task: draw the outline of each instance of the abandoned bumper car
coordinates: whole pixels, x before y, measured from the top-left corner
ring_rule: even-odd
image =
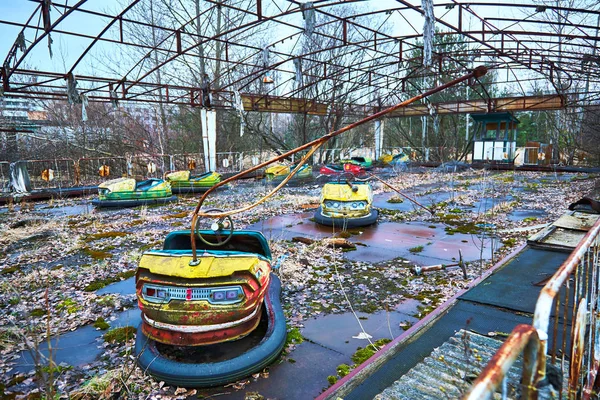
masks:
[[[346,174],[346,176],[340,176],[337,182],[333,182],[325,184],[322,190],[320,206],[315,213],[314,218],[317,223],[328,226],[337,226],[345,228],[350,228],[371,225],[377,221],[378,211],[372,207],[373,193],[370,183],[361,181],[351,181],[353,177]]]
[[[150,179],[138,182],[132,178],[118,178],[101,183],[98,187],[98,199],[93,200],[92,203],[95,207],[134,207],[144,205],[149,205],[164,204],[178,199],[172,193],[171,188],[169,183],[160,179]]]
[[[285,179],[296,167],[296,165],[289,166],[283,164],[279,164],[268,168],[265,171],[265,181],[272,183],[279,183]],[[313,178],[312,173],[312,168],[310,165],[304,164],[295,175],[291,178],[290,182],[296,182],[310,180]]]
[[[178,386],[199,387],[220,385],[238,380],[263,369],[275,360],[283,348],[286,338],[286,323],[280,301],[281,282],[271,271],[271,254],[266,238],[258,231],[234,231],[231,219],[227,218],[212,225],[211,230],[197,230],[194,238],[199,256],[194,260],[190,230],[172,232],[166,238],[162,250],[151,250],[143,254],[136,275],[136,292],[143,319],[136,336],[136,353],[140,367],[157,379]],[[198,348],[202,349],[202,363],[189,359],[185,355]],[[244,341],[251,341],[241,352],[236,344]],[[171,356],[178,351],[184,355],[178,359]],[[211,351],[220,355],[212,358]],[[217,351],[210,349],[220,345]]]
[[[180,171],[173,171],[165,173],[165,179],[170,183],[173,193],[180,194],[204,192],[221,181],[221,175],[218,173],[210,171],[200,175],[192,175],[189,170],[182,170]]]
[[[342,165],[332,164],[323,165],[318,172],[322,175],[331,176],[335,176],[340,175],[346,173],[350,173],[355,176],[360,176],[365,174],[365,169],[357,164],[347,163]]]

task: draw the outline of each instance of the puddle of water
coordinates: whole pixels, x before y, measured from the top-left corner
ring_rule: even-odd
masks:
[[[69,216],[86,214],[90,214],[94,209],[91,203],[84,202],[84,203],[72,205],[60,206],[44,207],[40,208],[36,207],[36,211],[47,215],[54,216]]]
[[[106,286],[96,291],[96,294],[100,295],[109,294],[113,294],[130,295],[136,293],[135,284],[135,277],[132,277],[125,280],[113,283]]]
[[[526,218],[541,218],[546,216],[548,214],[544,210],[534,209],[516,209],[507,214],[507,219],[511,221],[520,221]]]
[[[483,239],[483,251],[481,251],[481,239],[474,235],[457,233],[449,236],[445,231],[443,225],[417,222],[404,223],[386,222],[360,228],[361,234],[351,236],[348,240],[365,244],[366,246],[357,245],[357,250],[344,253],[344,257],[350,260],[376,263],[402,257],[423,265],[443,263],[451,263],[458,259],[460,250],[465,261],[491,258],[492,250],[497,250],[499,244],[497,240],[490,238]],[[273,240],[289,240],[297,236],[308,237],[317,239],[332,236],[334,232],[333,228],[319,225],[309,220],[313,214],[309,213],[273,217],[249,226],[248,229],[254,229],[262,231],[267,238]],[[408,250],[423,245],[422,251],[413,253]]]
[[[484,213],[501,203],[514,201],[514,196],[510,195],[499,197],[486,197],[473,203],[472,207],[468,208],[473,212],[480,213]]]
[[[94,362],[104,351],[99,340],[106,331],[97,330],[93,325],[88,325],[71,332],[66,333],[51,339],[52,354],[52,358],[56,364],[64,363],[77,367]],[[120,312],[115,319],[108,321],[112,328],[131,325],[132,326],[137,326],[141,320],[139,309],[135,308]],[[31,352],[27,351],[22,351],[19,358],[14,366],[13,372],[17,372],[26,373],[34,369],[36,364]],[[43,341],[39,346],[39,351],[46,359],[49,353],[47,341]],[[47,364],[47,361],[42,361],[41,364]]]
[[[268,368],[269,372],[269,378],[261,378],[255,381],[250,377],[251,383],[245,386],[244,390],[236,391],[231,390],[224,396],[229,400],[247,400],[246,394],[250,392],[256,392],[268,399],[303,400],[316,398],[329,385],[326,378],[329,375],[335,375],[337,366],[341,364],[353,364],[348,356],[307,341],[300,344],[281,362],[277,361]],[[219,388],[200,390],[198,394],[211,399],[219,399],[225,389]]]
[[[304,321],[305,326],[302,330],[302,335],[310,341],[349,356],[355,353],[358,347],[364,347],[369,344],[368,340],[355,338],[362,332],[361,325],[368,334],[372,336],[372,341],[384,338],[392,339],[392,336],[397,337],[405,331],[398,324],[405,322],[413,324],[419,320],[411,315],[418,313],[417,307],[422,303],[413,299],[407,299],[398,306],[395,310],[390,312],[382,311],[371,314],[358,312],[359,322],[352,313],[336,314],[328,314]]]
[[[389,192],[375,195],[373,201],[373,206],[377,208],[384,209],[408,212],[421,209],[421,208],[409,200],[394,192]],[[453,196],[452,192],[436,192],[421,196],[417,196],[406,192],[406,195],[414,199],[426,207],[442,202],[450,200]],[[389,198],[399,197],[403,199],[404,201],[400,203],[392,203],[388,202]]]

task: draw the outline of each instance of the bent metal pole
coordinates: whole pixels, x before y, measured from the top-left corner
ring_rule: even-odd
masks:
[[[248,210],[265,201],[285,185],[308,159],[319,147],[330,139],[354,128],[376,119],[431,95],[473,78],[477,79],[483,76],[487,73],[487,67],[482,65],[477,67],[471,72],[442,85],[436,87],[418,95],[362,119],[289,151],[239,173],[218,183],[203,194],[198,203],[192,215],[191,228],[191,243],[193,258],[193,263],[197,265],[197,257],[195,237],[195,227],[199,216],[215,218],[219,218],[232,215],[240,212]],[[275,188],[269,193],[258,201],[248,206],[236,210],[232,210],[216,214],[212,213],[201,213],[200,210],[204,201],[210,193],[220,187],[241,177],[264,167],[274,162],[281,160],[301,151],[305,150],[310,148],[309,152],[303,157],[301,161],[291,173]]]

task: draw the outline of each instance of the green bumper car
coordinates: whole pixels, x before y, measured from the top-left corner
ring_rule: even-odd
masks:
[[[169,183],[160,179],[150,179],[138,182],[132,178],[119,178],[113,180],[107,181],[98,186],[98,198],[92,201],[93,206],[101,208],[106,207],[134,207],[144,205],[152,205],[165,204],[177,200],[176,196],[172,195],[171,187]]]

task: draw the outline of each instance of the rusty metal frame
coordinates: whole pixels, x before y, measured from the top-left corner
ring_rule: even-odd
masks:
[[[562,368],[567,365],[569,369],[569,379],[565,384],[568,399],[589,399],[594,397],[594,386],[600,367],[600,282],[600,218],[589,230],[572,252],[542,289],[536,304],[532,325],[521,325],[516,328],[507,341],[490,361],[485,369],[474,383],[466,399],[490,398],[500,384],[516,357],[523,353],[523,343],[530,340],[510,340],[514,337],[521,336],[525,328],[535,331],[539,342],[536,354],[526,350],[522,382],[527,382],[521,387],[524,392],[524,398],[533,399],[537,398],[537,384],[545,378],[547,357],[554,363],[559,359]],[[563,322],[562,341],[558,344],[559,320]],[[567,329],[569,315],[572,319],[571,328]],[[550,319],[554,311],[554,323],[551,327]],[[550,337],[554,338],[550,346],[548,342]]]
[[[16,39],[6,56],[0,74],[4,92],[13,95],[46,99],[61,99],[66,97],[61,78],[70,73],[74,74],[94,46],[100,42],[121,46],[133,46],[145,50],[138,61],[120,75],[92,77],[76,73],[82,91],[92,101],[111,101],[110,92],[120,89],[119,100],[153,103],[192,105],[191,100],[200,89],[193,83],[176,82],[172,79],[158,85],[149,78],[157,71],[161,71],[187,57],[196,57],[194,50],[201,45],[209,46],[219,42],[225,50],[220,58],[208,53],[205,59],[225,66],[221,76],[241,67],[246,71],[237,78],[212,91],[218,107],[230,108],[233,88],[253,97],[264,97],[266,104],[273,103],[270,98],[286,99],[298,103],[314,85],[326,84],[319,98],[307,98],[308,102],[322,101],[335,95],[328,82],[344,83],[344,98],[354,90],[364,90],[362,105],[368,114],[374,106],[369,104],[374,96],[380,96],[384,105],[394,103],[406,80],[418,77],[436,76],[437,69],[412,71],[402,66],[411,50],[421,47],[415,40],[421,39],[422,33],[397,36],[378,26],[373,27],[363,22],[363,18],[381,16],[383,21],[395,14],[422,15],[423,11],[418,0],[399,0],[395,6],[371,11],[360,10],[343,17],[334,11],[339,4],[359,4],[359,1],[316,0],[313,4],[314,10],[321,18],[313,32],[319,40],[332,42],[323,48],[302,54],[293,54],[275,47],[280,40],[298,40],[303,34],[303,26],[289,18],[302,13],[301,2],[292,0],[288,7],[269,15],[265,11],[265,2],[250,4],[231,3],[220,0],[205,0],[209,7],[201,13],[212,12],[218,8],[226,8],[245,17],[243,22],[215,35],[199,36],[190,29],[196,17],[193,12],[181,26],[169,27],[138,20],[129,12],[140,0],[135,0],[116,13],[95,11],[83,7],[87,0],[81,0],[73,5],[52,2],[52,7],[63,12],[55,21],[50,20],[47,0],[30,0],[38,5],[26,22],[0,20],[0,24],[19,26],[22,32],[34,30],[36,38],[19,57]],[[445,31],[439,35],[456,34],[456,42],[468,45],[464,54],[434,53],[440,66],[446,58],[462,66],[456,71],[448,71],[458,75],[465,72],[472,57],[491,57],[490,68],[507,68],[513,71],[514,82],[519,83],[543,79],[552,83],[559,95],[567,95],[564,107],[581,106],[576,97],[594,99],[598,96],[600,57],[596,60],[590,57],[586,66],[580,56],[600,39],[590,30],[598,29],[584,19],[576,20],[562,15],[555,21],[549,21],[544,15],[575,12],[587,17],[598,17],[600,11],[578,8],[544,6],[524,1],[520,4],[449,1],[435,5],[437,22]],[[32,48],[51,32],[88,39],[92,41],[65,71],[33,71],[20,67]],[[295,32],[267,44],[278,61],[264,67],[258,60],[262,48],[241,40],[245,35],[265,24],[287,27]],[[285,65],[298,55],[311,65],[302,71],[307,79],[304,85],[297,88],[286,79],[257,94],[256,83],[265,72],[276,71],[289,76],[294,74]],[[62,29],[58,25],[68,17],[78,13],[108,19],[104,29],[96,35]],[[163,38],[155,46],[124,40],[123,23],[163,31]],[[336,49],[342,57],[369,51],[375,57],[369,62],[363,60],[353,65],[345,65],[337,60],[322,59],[319,54]],[[588,92],[572,96],[556,83],[559,75],[568,84],[569,79],[587,79],[594,85]],[[522,18],[507,18],[488,15],[489,11],[507,6],[528,10]],[[162,61],[149,68],[142,67],[142,60],[155,52],[160,52]],[[514,73],[523,70],[535,71],[534,77],[517,77]],[[110,38],[104,34],[118,23],[120,33]],[[465,29],[467,19],[480,24],[481,29]],[[565,32],[536,29],[545,25],[564,28]],[[348,33],[355,30],[363,37],[359,40],[349,40]],[[231,57],[231,51],[237,48],[243,50],[240,57]],[[346,102],[349,109],[356,109],[350,96]],[[44,77],[41,82],[29,82],[32,77]],[[43,16],[37,24],[32,21],[39,15]],[[167,96],[158,96],[159,91],[166,91]],[[306,107],[299,107],[296,112],[305,112]],[[498,24],[510,24],[502,29]]]

